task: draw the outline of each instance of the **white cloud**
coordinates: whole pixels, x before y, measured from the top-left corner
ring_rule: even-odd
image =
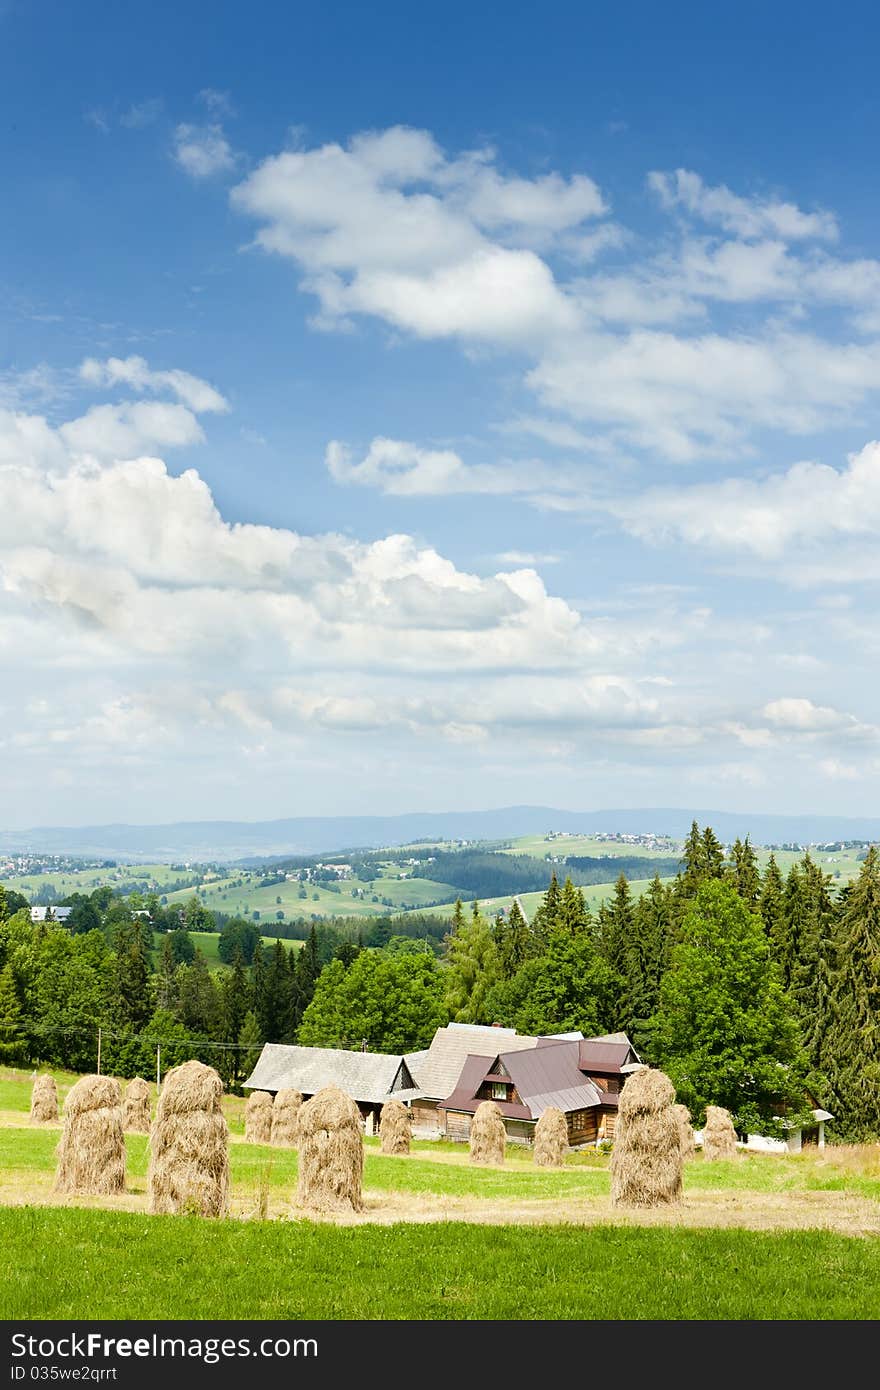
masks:
[[[556,423],[589,422],[607,451],[637,448],[678,462],[746,454],[756,429],[797,435],[846,421],[880,388],[880,343],[849,342],[791,319],[785,326],[770,316],[782,306],[791,317],[829,307],[846,315],[861,336],[880,332],[880,261],[840,261],[812,243],[835,239],[837,224],[826,211],[807,212],[779,198],[745,198],[686,171],[650,176],[663,207],[682,210],[723,230],[724,240],[680,229],[675,251],[662,239],[653,248],[601,218],[609,211],[599,187],[584,173],[525,178],[504,173],[492,149],[449,156],[426,131],[397,127],[355,136],[348,143],[296,148],[266,159],[231,193],[234,206],[257,221],[255,245],[296,263],[302,288],[319,301],[314,326],[347,330],[363,315],[420,339],[457,339],[465,350],[517,350],[528,360],[525,381],[546,410],[568,417]],[[593,259],[626,247],[628,262],[613,273],[591,266]],[[718,306],[741,305],[738,327],[714,321]],[[567,281],[560,276],[575,261],[578,273]]]
[[[170,392],[195,413],[226,412],[229,408],[228,401],[210,384],[187,372],[178,369],[166,370],[151,370],[145,359],[139,356],[131,356],[125,359],[111,357],[103,361],[92,358],[85,359],[79,369],[80,378],[88,384],[102,387],[125,385],[139,392]]]
[[[128,129],[142,129],[155,123],[161,115],[164,107],[164,100],[160,97],[154,97],[132,104],[120,117],[120,125]]]
[[[716,223],[727,231],[748,239],[769,235],[782,237],[787,240],[814,239],[835,240],[838,234],[836,219],[827,211],[804,212],[794,204],[776,199],[746,198],[737,195],[724,185],[709,186],[696,173],[680,168],[671,173],[655,171],[648,175],[648,185],[667,209],[681,209],[709,223]]]
[[[543,489],[569,491],[577,485],[570,476],[534,461],[506,462],[491,464],[466,464],[455,451],[424,449],[410,442],[380,437],[373,439],[366,455],[358,462],[353,461],[351,451],[340,441],[330,441],[325,452],[325,464],[335,480],[342,483],[374,487],[389,495],[406,496],[434,496],[468,493],[495,495],[522,493],[538,495]]]
[[[850,457],[846,467],[839,470],[814,462],[798,462],[785,472],[760,478],[731,477],[715,483],[696,484],[690,487],[653,489],[636,498],[614,504],[620,522],[635,535],[652,540],[680,539],[722,554],[747,553],[765,561],[806,561],[807,548],[828,543],[880,538],[880,443],[872,442]],[[840,582],[851,572],[844,556]],[[819,574],[826,573],[820,562]]]
[[[202,126],[184,123],[178,125],[175,131],[173,157],[180,167],[194,179],[201,180],[233,171],[237,164],[237,157],[226,138],[220,125],[215,123]]]

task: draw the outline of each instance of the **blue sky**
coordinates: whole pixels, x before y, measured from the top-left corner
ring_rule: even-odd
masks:
[[[859,814],[875,809],[880,770],[876,700],[880,492],[880,273],[875,10],[851,4],[841,18],[814,4],[655,7],[448,5],[434,16],[411,6],[69,5],[0,0],[3,202],[0,232],[0,732],[8,825],[403,811],[538,802],[573,808],[667,805]]]

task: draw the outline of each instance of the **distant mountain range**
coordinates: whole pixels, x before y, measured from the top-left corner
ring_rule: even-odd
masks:
[[[528,805],[481,811],[418,813],[382,816],[302,817],[261,822],[210,821],[141,826],[122,824],[79,827],[41,827],[18,831],[0,831],[0,853],[19,854],[24,852],[109,857],[142,862],[183,860],[201,862],[337,852],[346,849],[396,846],[423,839],[495,840],[558,831],[591,834],[602,832],[666,834],[681,840],[695,818],[702,825],[711,825],[723,842],[749,834],[754,844],[793,842],[803,844],[855,839],[880,840],[880,819],[738,813],[696,809],[656,808],[575,812]]]

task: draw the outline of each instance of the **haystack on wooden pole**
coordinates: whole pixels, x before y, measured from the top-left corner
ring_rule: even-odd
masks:
[[[57,1123],[59,1118],[57,1087],[54,1077],[48,1074],[37,1075],[33,1085],[30,1109],[30,1123]]]
[[[501,1112],[494,1101],[483,1101],[477,1108],[471,1124],[469,1143],[469,1161],[474,1164],[504,1164],[506,1132]]]
[[[398,1156],[409,1154],[412,1136],[411,1114],[408,1108],[400,1101],[392,1098],[383,1104],[380,1115],[379,1128],[382,1155]]]
[[[533,1150],[533,1160],[536,1166],[555,1168],[562,1167],[569,1148],[567,1123],[564,1113],[556,1107],[548,1107],[539,1118],[535,1130]]]
[[[127,1084],[123,1106],[123,1120],[125,1131],[149,1134],[151,1123],[151,1099],[149,1084],[141,1077],[135,1077]]]
[[[688,1108],[682,1104],[676,1104],[673,1108],[678,1123],[681,1155],[683,1161],[688,1161],[694,1157],[695,1151],[694,1133]]]
[[[643,1068],[629,1075],[620,1094],[617,1123],[611,1160],[611,1187],[612,1205],[651,1207],[674,1204],[680,1201],[682,1193],[682,1163],[679,1121],[674,1109],[675,1093],[672,1083],[665,1074],[657,1070]]]
[[[260,1144],[271,1144],[273,1099],[270,1093],[263,1091],[253,1091],[248,1097],[245,1107],[245,1142]]]
[[[725,1108],[714,1106],[707,1106],[706,1115],[706,1122],[703,1133],[703,1155],[705,1160],[710,1161],[736,1158],[738,1151],[735,1131],[730,1113]]]
[[[106,1195],[124,1193],[126,1156],[123,1126],[121,1089],[118,1081],[106,1076],[86,1075],[76,1082],[67,1095],[63,1109],[63,1129],[57,1152],[59,1160],[54,1187],[57,1193]]]
[[[229,1182],[228,1155],[228,1127],[221,1109],[222,1081],[215,1069],[193,1060],[167,1071],[158,1100],[156,1118],[150,1133],[150,1157],[148,1175],[149,1209],[151,1213],[193,1213],[205,1216],[221,1216],[227,1211]]]
[[[275,1094],[272,1110],[271,1123],[271,1143],[278,1146],[295,1147],[298,1141],[298,1114],[303,1102],[302,1094],[298,1090],[291,1088],[283,1088]]]
[[[359,1110],[354,1101],[336,1086],[330,1085],[319,1091],[300,1108],[297,1124],[299,1152],[296,1206],[315,1212],[360,1211],[362,1207],[363,1146]]]

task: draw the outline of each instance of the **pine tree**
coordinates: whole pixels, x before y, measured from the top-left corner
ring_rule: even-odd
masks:
[[[670,891],[656,875],[647,890],[634,905],[632,930],[625,956],[625,983],[620,1012],[621,1027],[625,1029],[639,1052],[649,1056],[651,1052],[651,1020],[659,1006],[661,980],[669,967],[673,942],[673,922]]]
[[[550,883],[532,920],[531,927],[532,943],[531,954],[540,955],[545,948],[550,934],[557,924],[560,906],[561,894],[555,870],[551,873]]]
[[[445,943],[446,968],[444,972],[445,1001],[448,1012],[454,1021],[482,1024],[494,1021],[486,1016],[487,997],[501,977],[501,967],[492,930],[480,911],[478,903],[474,901],[470,919],[447,936]]]
[[[6,965],[0,972],[0,1063],[7,1066],[15,1066],[24,1060],[25,1052],[25,1039],[23,1029],[23,1018],[11,965]]]
[[[165,933],[162,937],[157,974],[157,1007],[163,1011],[174,1012],[177,1002],[177,990],[175,982],[175,974],[177,966],[169,933]]]
[[[799,953],[792,972],[790,995],[800,1024],[801,1034],[812,1068],[811,1087],[820,1094],[825,1092],[827,1084],[824,1076],[827,1060],[826,1043],[833,1020],[836,953],[837,907],[830,893],[831,878],[807,855],[803,862],[806,915]]]
[[[529,953],[530,935],[528,924],[520,908],[518,901],[514,899],[506,918],[500,911],[495,919],[492,931],[501,975],[503,979],[511,978],[527,958]]]
[[[626,874],[621,873],[616,882],[613,896],[609,904],[603,904],[605,911],[600,913],[598,926],[599,930],[598,948],[600,953],[612,969],[626,981],[627,975],[627,960],[633,928],[633,903]]]
[[[238,1039],[239,1044],[241,1049],[239,1053],[239,1065],[242,1075],[249,1075],[256,1065],[262,1050],[263,1041],[262,1034],[257,1016],[254,1010],[249,1010],[245,1017]]]
[[[771,952],[780,969],[784,987],[790,989],[802,948],[802,942],[807,929],[809,904],[802,865],[796,864],[791,867],[785,883],[782,919],[777,924],[777,933],[770,938]]]
[[[558,928],[573,935],[590,929],[591,919],[582,890],[575,886],[568,875],[561,891],[556,920]]]
[[[766,934],[771,941],[781,938],[783,932],[784,906],[784,880],[773,854],[771,852],[763,877],[759,905],[760,913]]]
[[[266,972],[266,982],[258,1018],[265,1042],[278,1043],[292,1041],[293,988],[288,968],[287,952],[281,940],[276,940],[272,950],[270,962]]]
[[[751,912],[757,909],[761,891],[761,883],[757,858],[747,835],[744,842],[737,838],[732,848],[731,862],[728,868],[728,874],[736,890]]]
[[[150,964],[138,922],[122,923],[117,929],[115,936],[116,968],[116,1020],[125,1027],[140,1029],[150,1016],[152,1009],[149,986]]]
[[[827,1042],[826,1054],[831,1093],[831,1105],[839,1137],[857,1141],[876,1141],[880,1135],[880,853],[874,845],[869,850],[856,883],[847,896],[838,936],[838,965],[834,982],[833,1019]]]

